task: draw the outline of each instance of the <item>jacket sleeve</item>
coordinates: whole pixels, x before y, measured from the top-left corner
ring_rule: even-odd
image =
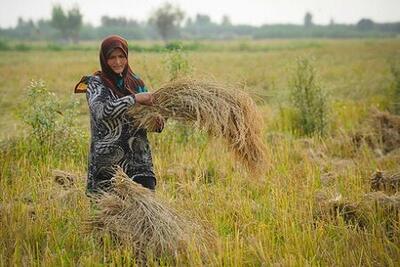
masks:
[[[91,113],[95,120],[106,120],[113,119],[117,118],[123,114],[127,109],[135,104],[135,99],[133,95],[126,96],[116,99],[112,99],[110,92],[108,90],[98,78],[91,78],[88,83],[88,88],[86,94],[87,99],[89,108]]]

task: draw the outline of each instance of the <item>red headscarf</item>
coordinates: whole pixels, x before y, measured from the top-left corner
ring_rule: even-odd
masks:
[[[126,40],[120,36],[116,35],[111,35],[103,40],[100,51],[100,57],[101,71],[98,71],[94,74],[100,76],[104,84],[113,91],[113,93],[119,97],[121,97],[132,94],[139,91],[136,89],[139,87],[144,87],[143,81],[134,74],[130,67],[128,61],[122,73],[122,77],[124,82],[124,87],[122,90],[117,87],[116,82],[119,75],[113,72],[111,68],[107,63],[108,56],[112,53],[113,50],[118,48],[122,50],[128,60],[128,45]]]

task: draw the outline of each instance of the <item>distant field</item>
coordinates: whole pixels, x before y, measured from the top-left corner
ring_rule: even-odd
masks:
[[[287,93],[288,81],[296,59],[302,56],[314,58],[319,77],[324,89],[335,98],[347,101],[368,101],[382,94],[382,90],[389,86],[389,60],[398,52],[400,40],[338,40],[334,41],[322,40],[302,40],[296,41],[290,40],[226,42],[209,42],[201,45],[217,48],[218,52],[203,51],[185,52],[190,64],[194,69],[193,76],[210,76],[218,80],[233,83],[241,83],[252,92],[256,91],[264,96],[269,105],[274,106],[287,100]],[[95,43],[81,45],[93,47],[88,51],[49,51],[35,50],[22,52],[10,51],[0,52],[0,71],[1,75],[0,86],[1,97],[0,110],[0,139],[13,134],[9,129],[16,129],[15,112],[24,98],[25,90],[31,79],[41,79],[62,99],[72,96],[72,88],[82,75],[89,74],[99,69],[98,56]],[[168,73],[164,63],[166,57],[165,53],[139,53],[131,52],[130,57],[131,65],[142,77],[151,88],[156,88],[168,79]],[[80,112],[85,113],[84,100]],[[142,46],[149,46],[149,43],[138,43]],[[85,100],[82,95],[73,96]],[[239,51],[241,46],[243,51]]]
[[[155,166],[159,181],[157,194],[167,198],[178,208],[197,214],[217,232],[217,248],[210,252],[210,266],[306,266],[398,266],[400,260],[399,237],[386,237],[384,220],[378,216],[374,227],[360,228],[346,225],[343,220],[315,222],[313,215],[315,197],[319,191],[329,192],[333,196],[339,194],[351,201],[360,201],[370,189],[369,178],[376,169],[391,171],[399,170],[399,149],[384,155],[374,147],[355,148],[350,141],[352,134],[362,128],[372,107],[388,110],[392,100],[389,94],[394,81],[389,67],[396,59],[400,60],[400,39],[352,39],[348,40],[294,40],[215,42],[197,42],[197,49],[182,51],[190,66],[192,77],[209,78],[239,86],[251,94],[265,118],[264,139],[268,147],[269,170],[260,177],[253,177],[237,164],[222,144],[172,127],[159,135],[151,135]],[[49,50],[46,44],[36,44],[22,52],[15,49],[0,52],[0,139],[2,144],[0,158],[0,266],[19,265],[78,265],[119,264],[132,255],[115,244],[100,245],[93,237],[79,234],[80,223],[91,206],[84,194],[85,180],[79,181],[76,192],[59,196],[51,178],[51,169],[62,169],[84,175],[86,171],[89,121],[85,95],[73,95],[73,88],[82,75],[90,74],[99,69],[97,43],[87,43],[73,49]],[[66,103],[71,98],[82,100],[75,113],[83,133],[74,151],[67,145],[58,148],[32,143],[29,138],[29,129],[18,117],[26,103],[28,86],[32,79],[44,81],[57,98]],[[296,136],[288,130],[288,122],[281,113],[289,103],[289,82],[293,76],[296,60],[299,56],[312,59],[322,90],[327,93],[331,110],[329,133],[325,138]],[[155,90],[170,78],[166,64],[168,52],[130,52],[129,61],[134,71],[138,73],[151,90]],[[182,265],[198,266],[201,257],[195,253],[182,261]],[[154,43],[130,42],[130,46],[153,47]],[[35,220],[26,214],[34,210]],[[324,178],[333,177],[326,186]],[[400,233],[398,223],[394,233]]]

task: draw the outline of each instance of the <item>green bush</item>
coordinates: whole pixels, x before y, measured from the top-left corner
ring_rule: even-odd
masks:
[[[32,81],[28,89],[28,95],[27,104],[24,110],[22,115],[23,121],[31,127],[34,138],[42,142],[49,140],[53,136],[56,129],[56,121],[61,109],[59,104],[55,97],[55,95],[48,90],[43,81]]]
[[[327,97],[322,90],[316,78],[316,71],[308,59],[297,59],[297,67],[290,83],[291,102],[297,113],[293,117],[294,122],[293,125],[299,135],[303,135],[310,136],[314,134],[323,135],[326,133],[326,129],[328,125],[328,116]]]
[[[82,140],[88,135],[84,134],[81,129],[77,127],[75,112],[79,103],[78,101],[73,99],[64,105],[56,98],[55,94],[49,91],[47,87],[43,81],[32,81],[28,88],[27,99],[25,105],[20,114],[24,122],[30,127],[31,131],[29,137],[34,144],[38,144],[37,149],[42,149],[46,150],[50,149],[62,154],[67,154],[72,156],[77,155],[81,152],[83,144]]]
[[[32,50],[32,46],[22,43],[18,43],[20,44],[15,45],[15,50],[20,51],[28,51]]]
[[[145,50],[146,49],[142,46],[137,44],[129,44],[129,51],[134,52],[144,52]]]
[[[170,79],[171,80],[177,79],[179,77],[187,75],[192,71],[192,69],[187,58],[187,55],[183,53],[181,49],[177,48],[178,49],[171,50],[167,55],[164,61],[164,64],[168,71]]]
[[[177,41],[172,41],[174,42],[170,42],[165,45],[165,49],[169,51],[183,50],[183,44],[181,42]]]
[[[0,51],[6,51],[10,50],[10,46],[9,45],[6,41],[2,40],[0,40]]]
[[[47,45],[47,50],[54,51],[62,51],[63,49],[63,47],[57,44],[51,43]]]

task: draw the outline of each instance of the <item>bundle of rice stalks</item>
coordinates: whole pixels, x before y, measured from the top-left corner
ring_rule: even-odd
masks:
[[[217,137],[223,137],[227,142],[230,148],[234,153],[251,171],[256,172],[263,169],[265,165],[265,149],[262,139],[262,124],[263,120],[254,103],[248,95],[240,90],[227,88],[215,82],[186,79],[182,79],[169,82],[154,92],[155,105],[151,107],[143,107],[136,105],[128,112],[135,122],[136,126],[148,129],[154,129],[155,120],[158,116],[186,123],[190,123],[200,129],[206,131],[209,135]]]
[[[377,192],[372,192],[364,195],[364,197],[361,203],[361,205],[372,210],[376,210],[377,208],[378,207],[387,212],[393,212],[398,213],[400,210],[400,194],[388,195],[381,191]]]
[[[400,116],[392,114],[388,112],[383,112],[376,109],[373,109],[369,118],[364,126],[364,129],[354,134],[352,140],[356,147],[359,147],[363,144],[365,144],[372,148],[376,150],[380,150],[384,154],[388,153],[400,147]]]
[[[75,186],[77,182],[78,178],[79,179],[77,175],[65,171],[59,170],[54,170],[52,171],[54,182],[60,185],[65,189],[67,189]]]
[[[380,225],[383,231],[390,239],[399,241],[400,231],[399,225],[400,221],[400,194],[388,195],[381,191],[373,192],[366,194],[360,204],[360,211],[364,218],[368,218],[368,225],[372,228],[377,226],[375,225]]]
[[[98,211],[92,218],[87,221],[86,227],[86,231],[94,232],[102,236],[106,233],[110,234],[113,238],[122,244],[132,248],[138,261],[146,261],[146,257],[150,255],[157,258],[164,255],[174,258],[178,252],[183,252],[194,245],[200,249],[205,245],[206,241],[205,233],[200,225],[179,214],[164,201],[156,197],[154,193],[129,179],[125,173],[119,168],[112,180],[113,188],[111,192],[105,192],[96,198],[96,203],[98,207]]]
[[[373,120],[372,124],[374,128],[375,132],[381,139],[383,146],[384,152],[386,153],[400,147],[400,116],[381,111],[375,110],[372,115]]]
[[[330,198],[327,196],[320,193],[317,197],[316,209],[314,213],[314,217],[319,220],[335,220],[338,216],[342,218],[347,223],[359,225],[364,225],[364,220],[360,216],[358,212],[358,204],[351,203],[343,199],[341,195],[338,195],[334,197]]]
[[[388,236],[393,236],[394,233],[399,231],[398,227],[400,210],[400,194],[388,195],[382,192],[374,192],[365,194],[361,200],[353,203],[340,197],[328,199],[319,197],[319,201],[316,206],[315,219],[333,221],[339,217],[342,218],[345,223],[362,227],[374,227],[379,223],[383,226],[385,231]]]
[[[377,171],[372,175],[371,180],[371,189],[374,191],[384,191],[387,193],[392,194],[400,191],[400,172],[396,172],[390,173],[381,171]]]

